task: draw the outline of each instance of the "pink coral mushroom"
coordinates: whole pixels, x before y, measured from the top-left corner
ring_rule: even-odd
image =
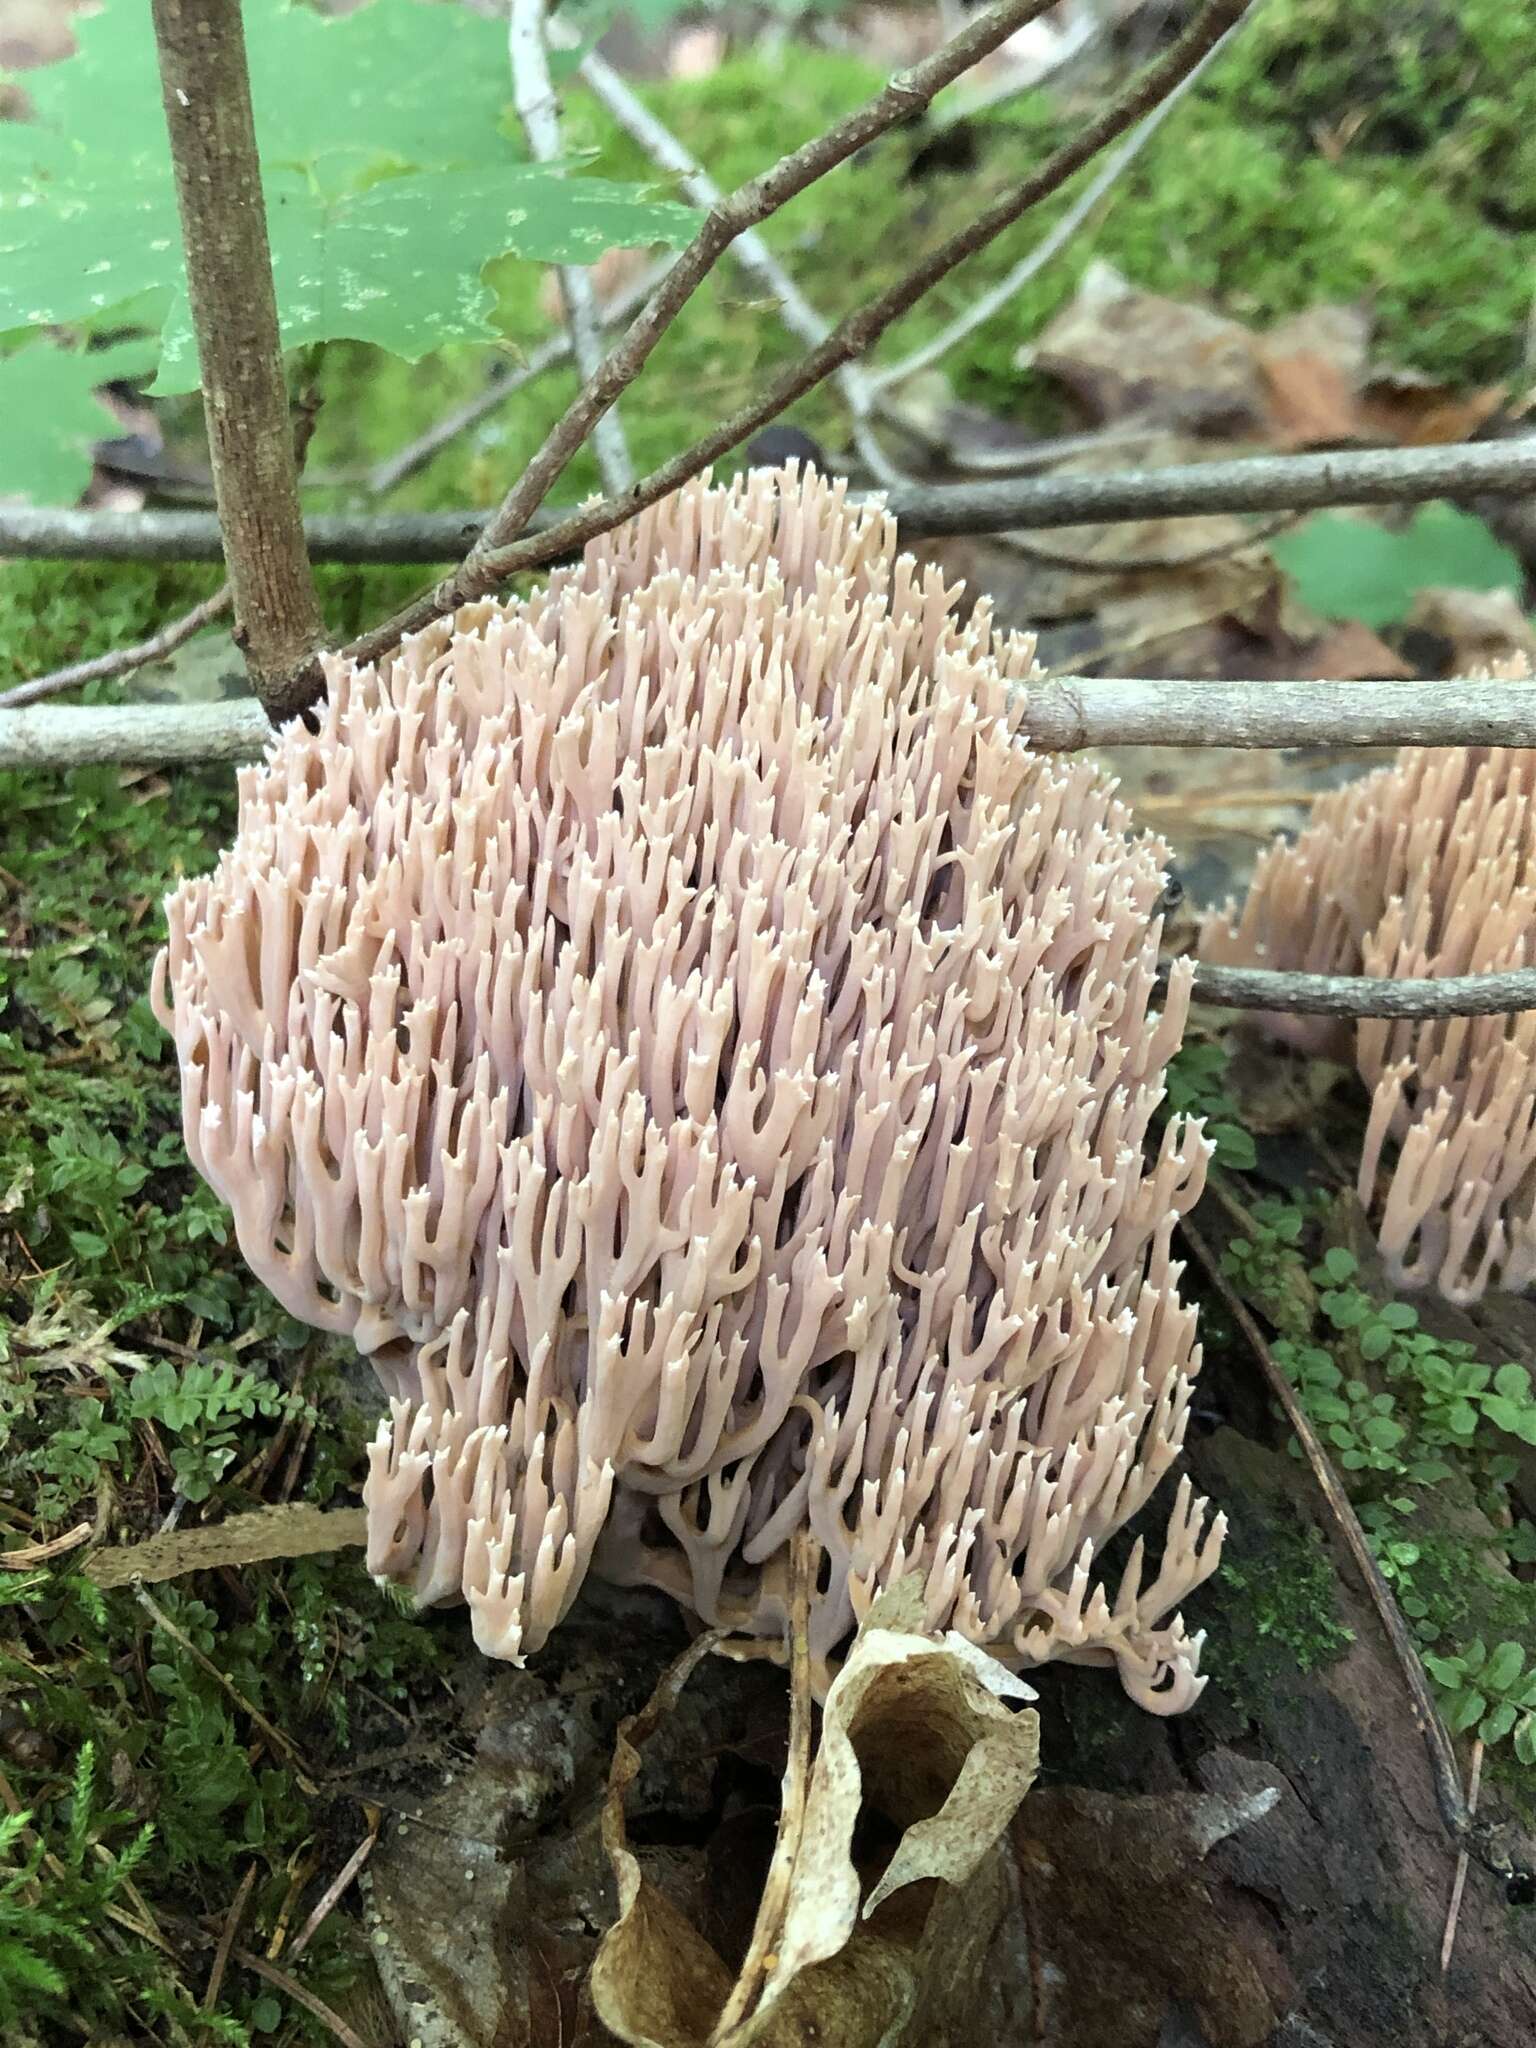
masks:
[[[516,1659],[542,1644],[589,1572],[663,1586],[708,1620],[777,1637],[790,1536],[808,1523],[823,1553],[812,1634],[821,1673],[881,1587],[920,1572],[932,1629],[957,1629],[1017,1668],[1059,1657],[1116,1665],[1129,1692],[1159,1712],[1187,1706],[1203,1683],[1177,1604],[1214,1567],[1223,1529],[1183,1480],[1155,1571],[1138,1541],[1112,1590],[1094,1576],[1100,1548],[1148,1499],[1179,1455],[1200,1355],[1171,1235],[1202,1187],[1206,1141],[1178,1122],[1147,1142],[1189,996],[1183,968],[1154,1009],[1164,848],[1139,834],[1098,771],[1026,750],[1031,641],[993,633],[984,605],[963,623],[939,573],[895,554],[892,521],[793,470],[686,488],[522,600],[469,606],[373,670],[334,664],[320,731],[292,725],[242,778],[239,834],[215,871],[174,894],[157,998],[180,1054],[188,1151],[232,1209],[243,1254],[292,1313],[361,1347],[393,1397],[371,1453],[369,1567],[429,1603],[467,1599],[482,1649]]]

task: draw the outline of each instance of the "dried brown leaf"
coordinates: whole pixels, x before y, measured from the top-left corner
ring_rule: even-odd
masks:
[[[1069,388],[1096,422],[1105,423],[1133,415],[1203,431],[1238,432],[1258,426],[1265,416],[1264,390],[1256,361],[1253,335],[1241,324],[1209,310],[1137,288],[1108,263],[1091,262],[1075,297],[1048,326],[1036,344],[1020,353],[1019,364],[1052,376]]]
[[[720,2024],[731,2000],[730,1970],[697,1930],[648,1883],[624,1836],[623,1795],[639,1768],[639,1744],[669,1708],[701,1652],[697,1644],[669,1674],[645,1713],[620,1731],[603,1828],[620,1891],[620,1918],[601,1945],[590,1980],[595,2005],[605,2025],[632,2048],[788,2048],[807,2039],[810,2021],[823,2048],[863,2048],[917,2038],[906,2030],[925,2011],[924,1987],[937,1976],[953,1984],[957,1943],[970,1955],[997,1923],[999,1840],[1035,1774],[1038,1750],[1037,1718],[1003,1703],[1029,1694],[1017,1679],[976,1647],[953,1634],[940,1641],[915,1633],[912,1592],[901,1586],[876,1603],[828,1694],[779,1927],[765,1962],[764,1983],[739,2019]],[[854,1860],[855,1824],[870,1812],[903,1830],[894,1853],[876,1880]],[[922,2017],[924,2043],[938,2040],[930,2017]]]

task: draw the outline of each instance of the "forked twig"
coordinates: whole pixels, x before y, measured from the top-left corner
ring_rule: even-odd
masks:
[[[0,710],[20,708],[92,681],[120,677],[169,656],[204,628],[229,613],[232,594],[227,584],[147,639],[85,660],[66,665],[0,693]]]
[[[723,195],[718,185],[603,57],[595,50],[583,60],[579,73],[609,113],[658,166],[675,176],[692,204],[709,209],[721,203]],[[730,245],[733,258],[771,295],[786,330],[807,347],[818,347],[831,332],[831,324],[812,304],[755,229],[747,229]],[[895,486],[902,481],[876,440],[870,422],[873,407],[871,379],[860,365],[849,363],[837,372],[837,382],[850,411],[855,449],[877,483]]]
[[[215,2011],[234,1943],[260,1867],[254,1860],[247,1867],[228,1910],[211,1967],[202,2002],[203,2012]]]

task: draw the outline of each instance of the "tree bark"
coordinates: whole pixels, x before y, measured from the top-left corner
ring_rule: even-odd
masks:
[[[256,693],[272,719],[294,716],[319,694],[317,654],[324,632],[304,542],[239,0],[153,0],[153,16],[185,249],[188,289],[201,367],[204,408],[225,558],[234,597],[237,633]]]

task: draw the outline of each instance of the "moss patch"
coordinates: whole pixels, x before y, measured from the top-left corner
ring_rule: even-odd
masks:
[[[1201,1599],[1198,1624],[1209,1631],[1205,1658],[1214,1686],[1235,1711],[1252,1720],[1276,1684],[1319,1668],[1341,1656],[1354,1637],[1338,1618],[1335,1570],[1318,1530],[1276,1513],[1258,1528],[1241,1521],[1231,1534],[1218,1573]]]

